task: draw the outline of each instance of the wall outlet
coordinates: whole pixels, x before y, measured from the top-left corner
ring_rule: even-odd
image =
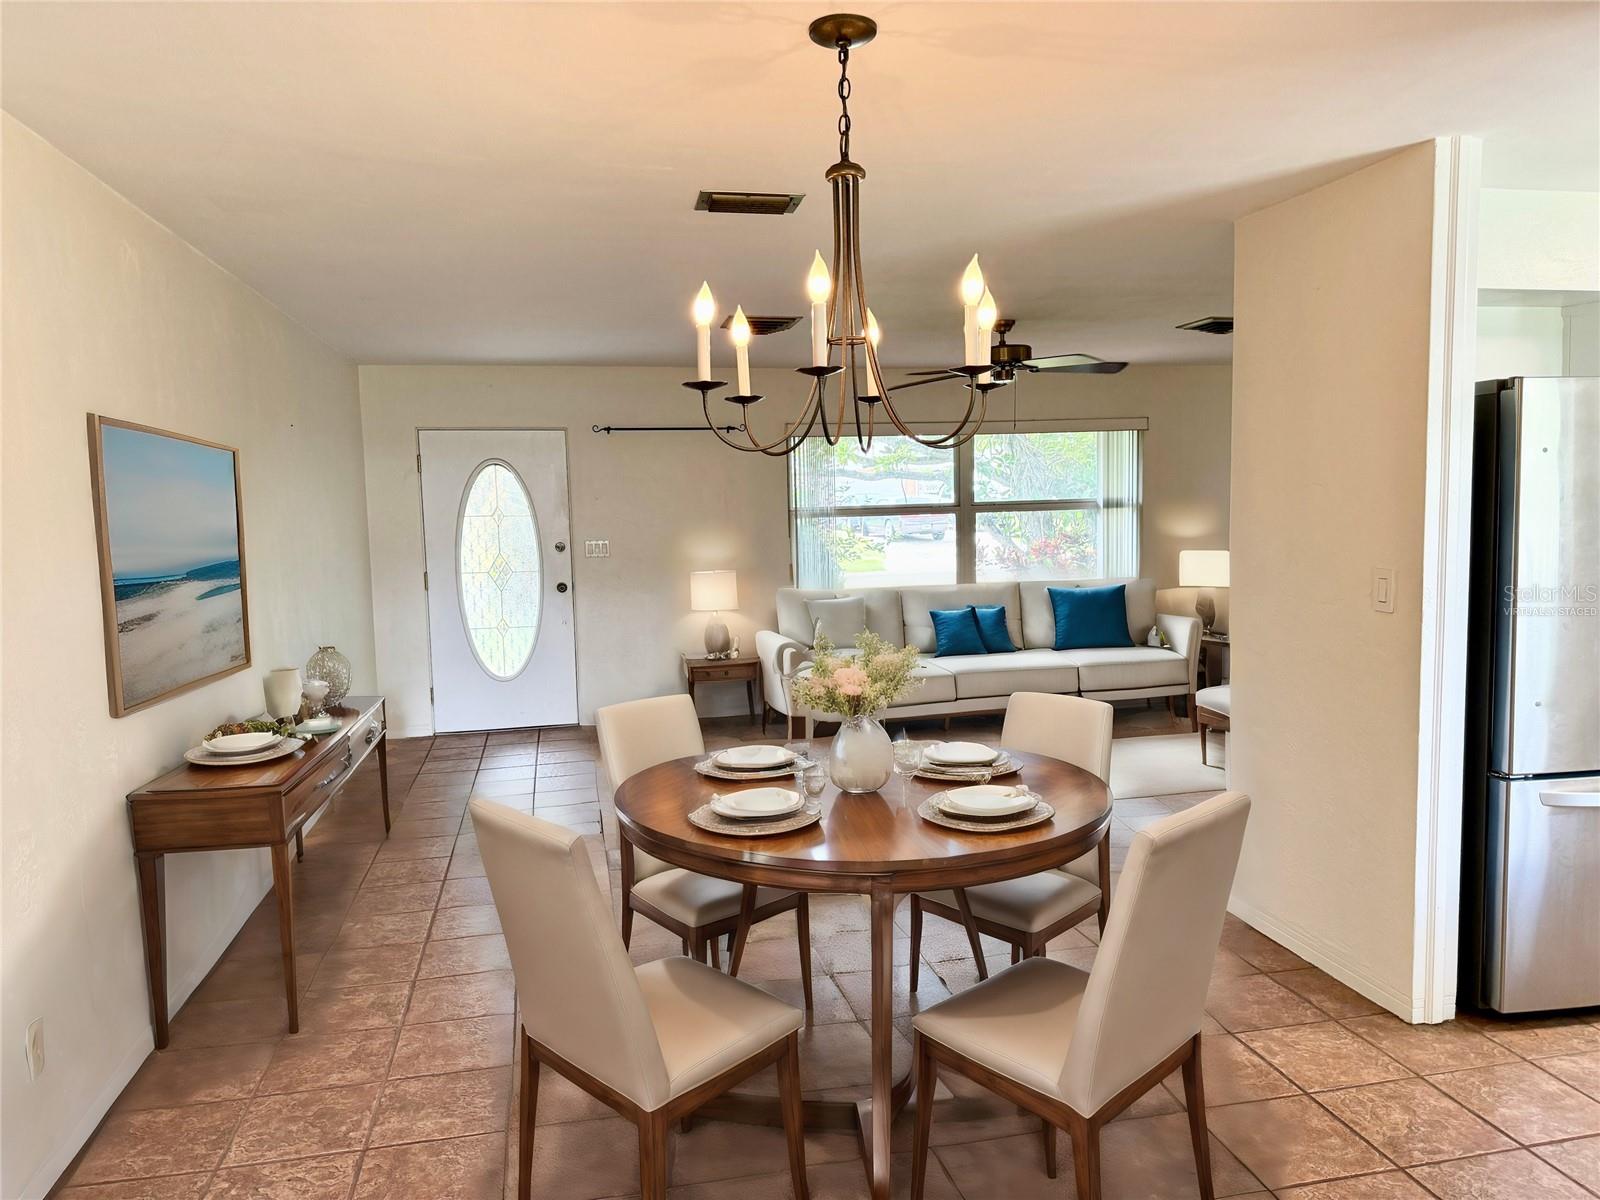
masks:
[[[26,1031],[25,1050],[30,1080],[37,1079],[44,1069],[43,1018],[38,1018],[29,1024]]]
[[[1396,573],[1393,567],[1374,567],[1372,575],[1372,601],[1374,610],[1381,613],[1393,613],[1395,609],[1395,599]]]
[[[585,541],[585,558],[606,558],[610,556],[609,545],[609,540],[601,539],[591,539]]]

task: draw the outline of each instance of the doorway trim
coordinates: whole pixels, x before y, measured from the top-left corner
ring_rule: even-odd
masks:
[[[573,504],[571,451],[572,427],[551,425],[515,426],[499,422],[479,424],[423,425],[414,428],[412,448],[415,466],[417,517],[419,533],[418,546],[421,556],[418,576],[425,576],[427,569],[426,517],[423,499],[421,434],[426,433],[477,432],[541,433],[559,433],[563,435],[563,463],[567,510],[569,515],[569,539],[573,545],[581,540],[572,530],[577,525],[578,515]],[[434,693],[435,672],[431,633],[431,597],[426,587],[423,596],[424,640],[428,672],[429,703],[428,712],[430,736],[437,736]],[[573,605],[573,640],[575,697],[580,727],[583,719],[582,641],[578,617],[578,605],[575,598]],[[579,594],[581,557],[573,553],[571,569],[574,595]]]
[[[1450,1020],[1455,1014],[1459,954],[1464,733],[1474,403],[1481,140],[1458,135],[1436,140],[1429,390],[1427,419],[1419,705],[1413,971],[1414,1020],[1430,1024]]]

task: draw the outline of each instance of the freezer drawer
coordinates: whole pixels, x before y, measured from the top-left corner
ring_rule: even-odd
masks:
[[[1550,779],[1491,779],[1488,791],[1486,998],[1492,1008],[1505,1013],[1600,1005],[1600,776]]]

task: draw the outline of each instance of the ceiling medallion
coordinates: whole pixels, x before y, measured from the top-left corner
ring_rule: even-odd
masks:
[[[831,445],[842,439],[848,419],[858,444],[869,448],[881,412],[896,432],[928,447],[953,448],[969,440],[983,424],[989,391],[1004,386],[1011,372],[992,370],[989,337],[996,324],[997,308],[974,255],[960,281],[965,347],[963,366],[941,369],[940,377],[965,379],[967,406],[958,423],[937,436],[918,435],[896,409],[883,380],[876,352],[883,332],[868,304],[862,269],[859,229],[859,192],[865,169],[850,159],[850,50],[871,41],[878,29],[869,17],[836,13],[811,22],[810,40],[836,51],[839,64],[839,160],[824,173],[832,191],[833,241],[831,268],[817,251],[806,281],[810,302],[811,364],[796,371],[809,379],[808,398],[799,415],[772,441],[762,442],[751,428],[751,410],[764,396],[752,393],[747,352],[752,330],[740,306],[728,326],[736,360],[737,393],[722,399],[740,407],[742,435],[710,417],[711,394],[728,384],[711,378],[710,333],[717,308],[708,284],[703,284],[691,307],[697,334],[697,378],[683,385],[700,393],[707,426],[725,443],[738,450],[781,456],[794,452],[816,430]]]

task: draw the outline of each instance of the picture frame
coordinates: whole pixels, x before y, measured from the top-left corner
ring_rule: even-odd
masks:
[[[251,664],[241,477],[236,447],[89,412],[87,422],[103,621],[109,709],[113,717],[121,718],[248,668]]]

